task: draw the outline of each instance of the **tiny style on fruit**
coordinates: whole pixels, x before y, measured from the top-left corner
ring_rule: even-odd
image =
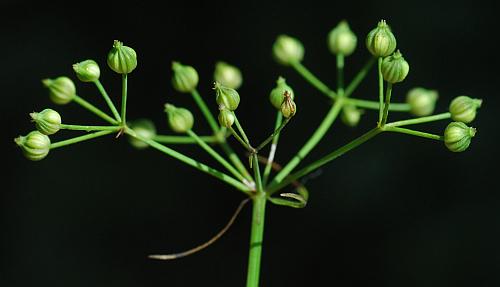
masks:
[[[254,287],[259,285],[261,258],[264,234],[265,212],[267,203],[296,208],[305,208],[310,193],[297,180],[380,134],[387,132],[400,133],[442,142],[451,152],[462,152],[467,149],[476,133],[476,129],[468,126],[475,118],[483,101],[465,96],[456,97],[451,103],[448,112],[433,114],[438,95],[436,90],[417,87],[408,91],[405,102],[391,103],[394,87],[406,79],[411,67],[397,47],[396,38],[386,21],[382,20],[365,38],[365,45],[371,55],[365,65],[348,84],[344,85],[344,69],[346,57],[352,55],[356,49],[358,40],[346,21],[341,21],[328,35],[328,48],[336,57],[337,89],[331,89],[302,64],[305,50],[301,42],[295,38],[287,35],[279,35],[272,47],[274,59],[280,64],[293,69],[322,94],[329,98],[332,104],[322,121],[295,155],[282,167],[277,168],[274,164],[281,132],[292,122],[298,106],[296,102],[302,100],[294,91],[283,77],[279,77],[269,95],[270,106],[277,110],[274,128],[266,139],[257,145],[251,141],[237,115],[236,110],[241,107],[238,89],[243,83],[242,74],[238,68],[225,62],[217,62],[214,74],[213,109],[208,108],[207,97],[202,97],[197,89],[199,78],[198,73],[194,67],[176,62],[172,63],[172,86],[177,92],[190,94],[213,132],[208,135],[198,135],[195,131],[195,119],[188,109],[169,103],[165,104],[166,121],[175,134],[159,135],[153,122],[147,119],[126,120],[128,75],[134,71],[138,64],[135,50],[116,40],[107,57],[108,67],[122,76],[121,107],[120,112],[99,80],[101,71],[97,61],[85,60],[73,65],[77,78],[83,82],[93,83],[100,92],[111,113],[111,115],[77,95],[74,83],[70,78],[63,76],[42,81],[53,104],[64,105],[74,102],[108,123],[102,126],[66,124],[58,112],[49,108],[30,114],[36,128],[25,136],[15,137],[15,142],[21,149],[26,158],[35,161],[44,159],[52,150],[110,134],[127,135],[131,146],[140,149],[151,147],[200,171],[208,174],[242,192],[245,197],[228,224],[212,239],[188,251],[166,255],[149,255],[154,259],[174,259],[192,254],[210,245],[228,229],[246,203],[252,201],[253,207],[246,286]],[[310,164],[296,170],[300,163],[316,146],[338,117],[351,128],[356,126],[368,110],[378,110],[377,125],[365,133]],[[353,92],[377,63],[378,87],[376,100],[353,98]],[[195,144],[209,154],[224,172],[179,152],[170,147],[177,144]],[[442,134],[434,134],[408,128],[408,126],[450,119],[454,121],[449,123]],[[57,135],[60,130],[84,131],[83,135],[64,140],[52,142],[49,136]],[[407,112],[417,117],[399,121],[388,122],[390,112]],[[235,143],[242,146],[238,154],[230,144]],[[291,192],[280,192],[290,185],[294,187]],[[269,152],[263,152],[269,146]],[[218,115],[212,113],[217,109]]]

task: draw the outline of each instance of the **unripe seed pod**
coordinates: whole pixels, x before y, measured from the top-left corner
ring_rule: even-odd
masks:
[[[107,59],[107,63],[110,68],[117,73],[122,74],[128,74],[132,72],[137,66],[137,55],[135,51],[131,48],[127,46],[124,46],[122,42],[115,40],[112,48],[108,54]]]
[[[49,89],[49,95],[51,100],[56,104],[62,105],[67,104],[73,100],[76,95],[76,89],[74,84],[72,80],[67,77],[62,76],[55,79],[46,79],[42,80],[43,85]]]
[[[352,105],[345,105],[342,110],[341,117],[341,121],[348,126],[353,127],[357,126],[363,113],[363,110],[361,110]]]
[[[242,75],[240,70],[236,67],[228,64],[224,62],[217,62],[215,67],[214,76],[214,81],[218,82],[227,87],[234,89],[238,89],[241,85],[243,81]]]
[[[229,110],[225,108],[221,108],[219,112],[218,119],[219,122],[222,127],[230,128],[233,125],[235,121],[235,117],[232,111]]]
[[[444,142],[446,146],[450,151],[455,152],[462,152],[466,150],[469,146],[472,138],[476,135],[476,128],[469,127],[465,124],[461,122],[451,122],[446,128],[444,134]]]
[[[381,69],[384,80],[388,82],[393,84],[401,82],[405,79],[409,72],[409,65],[402,55],[399,50],[392,55],[387,57],[383,60]]]
[[[387,24],[385,20],[381,20],[378,24],[377,27],[370,32],[369,33],[366,38],[366,46],[372,55],[379,57],[384,57],[388,56],[392,54],[396,48],[397,42],[395,37],[390,28]]]
[[[292,88],[286,83],[286,81],[283,77],[279,77],[277,81],[276,82],[276,86],[270,93],[269,99],[273,106],[277,109],[281,109],[281,106],[285,98],[285,92],[288,92],[293,100],[294,98],[294,92]]]
[[[15,143],[22,149],[24,156],[28,159],[33,161],[37,161],[41,160],[47,156],[50,150],[50,145],[51,143],[49,137],[45,135],[38,131],[31,131],[28,135],[24,136],[20,136],[14,139]]]
[[[97,63],[93,60],[86,60],[81,62],[73,65],[73,69],[75,72],[79,80],[83,82],[94,82],[98,80],[100,76],[100,69]]]
[[[218,82],[215,82],[214,87],[214,88],[216,92],[216,101],[219,106],[219,107],[223,107],[231,111],[232,111],[236,110],[240,102],[240,97],[237,91],[231,88],[224,86]]]
[[[154,124],[151,120],[147,119],[140,119],[132,121],[128,124],[130,128],[134,130],[136,134],[146,139],[151,140],[156,136],[156,128]],[[129,142],[134,148],[140,149],[144,149],[150,146],[141,140],[138,139],[132,136],[128,136]]]
[[[413,115],[418,116],[427,116],[432,114],[434,110],[436,102],[438,98],[438,92],[435,90],[429,90],[421,87],[417,87],[410,90],[407,94],[406,101],[410,106],[410,111]]]
[[[302,61],[304,54],[304,47],[298,39],[285,35],[279,35],[273,45],[273,55],[276,61],[281,64],[288,66],[295,62],[299,62]]]
[[[46,135],[54,134],[60,130],[61,126],[61,118],[60,114],[56,111],[51,109],[45,109],[38,113],[34,112],[29,114],[35,123],[35,124],[38,131]]]
[[[477,109],[481,107],[482,101],[481,99],[475,99],[465,96],[459,96],[453,100],[450,104],[449,111],[451,114],[451,118],[455,121],[457,121],[465,123],[469,123],[473,121],[476,117]]]
[[[189,93],[195,90],[197,86],[199,81],[199,77],[197,71],[192,66],[184,65],[178,62],[172,62],[172,69],[174,73],[172,79],[172,84],[175,90],[184,93]]]
[[[330,51],[334,54],[341,54],[345,56],[351,55],[354,51],[356,47],[357,43],[357,38],[355,34],[351,30],[347,22],[348,21],[343,20],[334,28],[330,32],[328,36],[328,44]]]
[[[178,133],[185,133],[193,128],[194,120],[192,113],[188,110],[184,108],[178,108],[170,104],[165,104],[165,110],[168,117],[168,121],[170,128],[174,131]]]
[[[286,90],[284,96],[285,98],[281,106],[281,111],[283,115],[285,118],[289,118],[293,117],[296,113],[296,105],[292,98],[290,93],[287,91]]]

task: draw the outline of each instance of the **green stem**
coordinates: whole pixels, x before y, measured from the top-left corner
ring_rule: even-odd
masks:
[[[307,81],[317,89],[327,96],[333,99],[337,96],[335,92],[322,82],[314,75],[304,66],[299,62],[292,62],[292,67]]]
[[[230,160],[233,164],[240,172],[249,182],[249,183],[253,182],[253,178],[252,177],[246,168],[229,144],[225,142],[224,142],[220,144],[220,145],[222,149],[228,156]]]
[[[167,144],[194,144],[198,142],[194,139],[190,137],[186,136],[181,136],[161,135],[157,135],[152,139],[160,143]],[[218,138],[214,136],[201,136],[199,137],[203,142],[208,143],[214,143],[218,142]]]
[[[79,125],[61,124],[60,127],[61,129],[72,130],[80,130],[89,132],[92,131],[98,131],[109,130],[116,131],[120,129],[122,127],[114,126],[97,126]]]
[[[386,127],[394,127],[410,125],[423,123],[441,120],[450,118],[451,114],[448,112],[444,113],[438,114],[435,115],[417,118],[405,120],[398,121],[386,124]]]
[[[75,95],[73,99],[75,102],[84,108],[98,116],[104,120],[114,125],[116,125],[120,123],[108,115],[98,108],[88,102],[82,98],[76,95]]]
[[[200,147],[201,147],[210,155],[217,161],[222,165],[232,174],[237,178],[242,181],[245,181],[245,178],[228,162],[213,149],[200,138],[194,131],[188,129],[187,134],[195,140]]]
[[[233,113],[235,119],[235,123],[246,144],[251,147],[250,142],[239,121],[236,115],[233,110],[232,114]]]
[[[344,95],[344,55],[342,54],[337,54],[336,58],[337,76],[337,94],[341,97],[345,96]]]
[[[127,98],[127,84],[128,74],[122,74],[122,97],[121,116],[121,122],[124,126],[126,123],[126,116]]]
[[[196,89],[191,92],[192,96],[207,121],[211,128],[214,133],[215,133],[219,131],[219,126],[215,118],[211,112],[203,99],[200,95],[198,91]]]
[[[274,160],[275,155],[279,139],[280,134],[278,133],[273,137],[271,146],[269,154],[263,175],[263,185],[266,186],[272,168],[272,164]],[[283,117],[281,112],[278,111],[276,114],[277,114],[275,124],[275,130],[279,128],[281,126]]]
[[[383,58],[379,56],[378,61],[378,69],[379,89],[379,108],[378,106],[379,112],[379,117],[378,124],[380,125],[382,121],[383,113],[383,104],[384,100],[383,87],[383,76],[381,70]]]
[[[300,170],[287,177],[283,182],[271,185],[268,189],[268,196],[270,196],[275,192],[286,186],[292,182],[304,176],[326,164],[353,149],[364,143],[383,131],[378,127],[373,129],[352,141],[345,145],[339,148],[320,159],[314,162]]]
[[[131,136],[136,138],[146,143],[152,147],[182,162],[201,171],[211,175],[245,193],[249,195],[252,193],[249,187],[232,177],[213,168],[199,162],[178,152],[159,143],[153,140],[145,138],[141,136],[131,129],[127,128],[126,127],[125,132]]]
[[[339,98],[334,104],[319,126],[311,137],[293,158],[288,163],[276,176],[270,184],[274,185],[281,182],[301,161],[318,143],[323,137],[335,120],[341,110],[344,103],[344,98]]]
[[[384,131],[394,132],[412,135],[425,138],[442,141],[444,138],[443,136],[413,130],[404,128],[396,127],[384,126]]]
[[[247,275],[247,280],[246,287],[259,287],[260,267],[261,261],[264,230],[265,218],[265,211],[267,199],[265,191],[262,188],[262,182],[260,176],[259,165],[257,155],[253,154],[253,161],[254,175],[257,186],[257,192],[253,198],[252,224],[251,229],[249,252],[249,257]]]
[[[242,139],[232,127],[227,128],[229,129],[232,134],[242,146],[250,152],[253,152],[254,150],[246,141]]]
[[[392,92],[393,85],[392,83],[388,83],[386,91],[385,103],[384,107],[383,116],[381,124],[381,126],[384,126],[386,124],[388,116],[390,103]]]
[[[370,100],[365,100],[354,98],[349,98],[345,99],[345,104],[348,104],[356,106],[360,108],[371,109],[378,110],[380,105],[379,102],[369,101]],[[401,112],[409,112],[411,108],[409,104],[405,103],[392,103],[389,108],[390,111]]]
[[[274,132],[265,140],[255,149],[257,152],[261,150],[263,148],[280,133],[283,128],[287,125],[291,118],[286,118],[278,128],[274,130]]]
[[[358,73],[357,73],[355,77],[347,87],[345,90],[345,96],[348,97],[352,94],[365,77],[370,69],[371,69],[376,59],[375,57],[371,57]]]
[[[97,80],[93,82],[97,87],[103,97],[111,110],[114,116],[117,121],[121,121],[120,115],[117,110],[114,104],[110,98],[108,94],[99,80]]]
[[[194,90],[191,94],[196,103],[206,119],[212,130],[214,134],[220,131],[219,126],[216,121],[214,116],[197,90]],[[239,171],[249,182],[253,181],[252,177],[243,164],[239,158],[227,142],[224,141],[219,143],[223,151],[234,165]]]
[[[119,129],[118,128],[115,130],[107,130],[99,131],[94,133],[88,134],[81,136],[53,143],[50,145],[50,149],[54,149],[73,144],[88,140],[106,135],[110,134],[117,131]]]

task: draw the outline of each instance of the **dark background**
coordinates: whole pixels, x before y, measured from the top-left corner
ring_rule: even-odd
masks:
[[[498,191],[498,45],[498,4],[478,1],[396,1],[316,3],[312,1],[236,2],[167,2],[164,8],[140,2],[132,4],[77,1],[77,5],[4,1],[0,4],[2,163],[3,167],[0,218],[0,286],[243,286],[245,281],[251,208],[246,208],[231,230],[213,246],[193,256],[176,261],[162,262],[147,260],[146,254],[178,252],[207,240],[225,224],[243,196],[223,184],[153,150],[136,151],[122,138],[109,137],[52,151],[47,159],[36,163],[25,160],[11,139],[33,129],[27,113],[49,107],[59,110],[67,124],[98,124],[102,122],[75,105],[53,107],[39,79],[69,74],[76,82],[79,95],[105,108],[94,86],[77,82],[70,65],[91,57],[101,64],[103,84],[118,103],[120,92],[120,78],[106,67],[105,56],[116,38],[137,50],[139,66],[129,78],[129,118],[152,117],[161,133],[168,133],[162,108],[165,101],[191,107],[197,119],[195,131],[203,135],[209,131],[189,96],[174,92],[170,85],[172,59],[195,66],[200,74],[199,90],[206,99],[212,98],[211,79],[215,61],[224,60],[240,67],[245,77],[238,114],[252,139],[260,142],[272,129],[275,114],[266,97],[278,75],[284,75],[296,91],[299,112],[282,136],[277,161],[284,162],[298,150],[328,109],[328,102],[292,70],[278,65],[271,59],[271,46],[277,34],[286,33],[301,39],[306,49],[304,64],[328,84],[335,83],[334,57],[326,50],[326,34],[339,20],[348,19],[359,40],[357,52],[347,59],[346,76],[349,80],[368,58],[363,39],[381,18],[388,19],[398,40],[398,44],[412,68],[406,82],[396,86],[392,99],[403,102],[407,89],[419,85],[440,90],[437,112],[444,112],[453,97],[463,94],[485,99],[475,125],[479,131],[469,150],[460,154],[451,153],[440,143],[398,134],[384,134],[323,168],[320,175],[307,181],[312,196],[306,209],[298,210],[268,205],[261,286],[499,286],[500,254],[499,242],[500,198]],[[337,123],[307,160],[316,159],[374,126],[377,112],[368,112],[356,130]],[[374,70],[353,96],[376,99],[376,76]],[[428,132],[441,133],[448,120],[417,127]],[[177,148],[214,165],[210,158],[194,147]],[[62,132],[51,139],[67,138],[78,133]],[[391,114],[392,119],[408,117],[401,114]]]

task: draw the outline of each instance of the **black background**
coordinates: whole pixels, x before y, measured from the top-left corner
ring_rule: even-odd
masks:
[[[25,160],[11,139],[33,129],[27,113],[52,106],[39,79],[73,74],[71,64],[91,57],[101,64],[101,80],[114,99],[119,102],[120,78],[106,67],[105,56],[116,38],[137,50],[139,65],[129,79],[129,118],[152,117],[161,133],[168,133],[162,108],[166,101],[191,108],[197,118],[195,130],[202,135],[209,131],[189,96],[174,92],[170,85],[172,59],[195,66],[200,74],[199,90],[210,104],[213,66],[218,59],[240,66],[245,80],[240,92],[242,99],[238,114],[251,138],[258,143],[272,130],[274,113],[266,97],[278,75],[283,75],[296,90],[298,113],[282,137],[277,161],[284,162],[297,151],[328,109],[328,101],[290,69],[275,64],[271,57],[271,46],[277,34],[286,33],[301,39],[306,49],[304,64],[328,84],[335,83],[334,57],[326,50],[326,34],[339,20],[348,19],[359,40],[357,52],[347,59],[346,79],[350,79],[369,57],[363,44],[366,33],[382,18],[387,19],[398,40],[398,46],[412,67],[407,80],[394,88],[393,101],[403,101],[407,89],[419,85],[440,90],[437,112],[445,111],[452,98],[462,94],[484,99],[484,104],[474,125],[479,131],[469,150],[460,154],[451,153],[440,143],[398,134],[384,134],[323,168],[320,175],[307,181],[312,196],[306,209],[298,210],[270,205],[267,212],[261,286],[499,286],[500,280],[498,165],[498,45],[498,4],[478,1],[396,1],[316,3],[312,1],[226,2],[165,2],[165,8],[145,3],[91,3],[84,1],[56,4],[3,1],[0,7],[2,162],[3,166],[0,219],[0,286],[243,286],[245,281],[250,218],[250,208],[246,208],[231,230],[216,244],[194,256],[171,262],[148,261],[146,254],[178,252],[205,241],[223,226],[244,196],[224,185],[152,150],[136,151],[122,138],[108,137],[54,151],[45,160],[35,163]],[[307,160],[315,159],[363,133],[376,124],[376,112],[366,113],[360,126],[353,130],[337,123]],[[98,124],[102,123],[75,105],[56,107],[67,124]],[[376,77],[374,70],[353,96],[376,99]],[[94,86],[77,82],[78,94],[105,108]],[[193,147],[178,147],[182,151],[214,165],[209,157]],[[441,133],[448,121],[419,126],[428,132]],[[60,132],[53,140],[72,136],[71,132]],[[392,119],[408,117],[401,114],[391,114]]]

